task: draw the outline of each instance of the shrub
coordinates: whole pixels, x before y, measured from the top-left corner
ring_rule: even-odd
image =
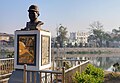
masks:
[[[85,71],[80,74],[79,72],[76,72],[74,76],[73,77],[73,81],[76,83],[103,83],[104,79],[104,73],[102,69],[98,68],[97,68],[94,66],[90,64],[89,64],[85,70]]]

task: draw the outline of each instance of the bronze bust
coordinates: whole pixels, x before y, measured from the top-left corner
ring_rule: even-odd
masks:
[[[29,8],[28,13],[29,11],[29,17],[30,21],[26,23],[26,27],[23,29],[20,30],[40,30],[41,29],[41,25],[45,24],[43,22],[38,20],[38,16],[40,15],[39,12],[39,10],[37,6],[35,5],[31,5]]]

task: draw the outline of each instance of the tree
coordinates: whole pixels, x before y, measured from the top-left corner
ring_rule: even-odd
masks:
[[[96,21],[91,24],[90,23],[90,27],[93,29],[91,30],[97,29],[98,30],[102,30],[103,26],[99,21]]]
[[[114,36],[113,35],[113,40],[120,41],[120,27],[117,29],[113,29],[112,32]]]
[[[14,46],[14,37],[12,36],[10,36],[9,41],[10,45]]]
[[[64,41],[65,41],[69,38],[65,37],[67,36],[67,32],[68,32],[66,27],[65,27],[61,25],[60,26],[58,29],[57,34],[57,38],[56,38],[58,43],[60,44],[60,47],[63,47]]]
[[[99,45],[99,47],[102,47],[102,41],[104,40],[105,41],[109,41],[111,37],[110,36],[109,34],[103,31],[103,25],[98,21],[96,21],[91,24],[90,25],[91,29],[90,27],[90,31],[93,33],[94,37],[94,41],[95,39],[96,41]]]
[[[96,40],[99,44],[100,48],[102,46],[102,42],[103,32],[103,25],[98,21],[96,21],[91,24],[90,25],[91,28],[90,29],[94,36]]]
[[[114,29],[112,31],[113,34],[117,34],[118,32],[118,30]]]

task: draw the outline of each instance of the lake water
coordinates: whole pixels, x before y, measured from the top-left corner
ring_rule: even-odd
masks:
[[[84,59],[89,59],[91,63],[97,67],[104,69],[102,70],[112,71],[113,70],[113,66],[112,68],[113,64],[118,63],[120,64],[120,54],[101,54],[103,55],[89,54],[86,55],[82,54],[84,55],[76,54],[72,54],[66,55],[68,54],[62,55],[64,54],[59,54],[59,56],[65,56],[69,58],[72,57],[73,58],[77,57],[82,58],[84,57]]]
[[[101,68],[108,71],[112,71],[113,67],[113,64],[118,63],[120,64],[120,57],[90,57],[90,62],[97,67]]]

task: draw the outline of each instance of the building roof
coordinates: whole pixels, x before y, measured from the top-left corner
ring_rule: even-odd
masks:
[[[0,36],[15,36],[13,34],[1,33],[0,32]]]

